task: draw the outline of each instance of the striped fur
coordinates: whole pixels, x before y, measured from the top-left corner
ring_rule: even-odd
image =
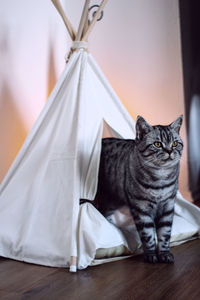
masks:
[[[179,132],[182,122],[182,116],[168,126],[150,126],[143,118],[139,116],[136,123],[136,140],[127,140],[112,138],[107,138],[102,140],[102,148],[100,164],[97,197],[99,199],[98,208],[107,218],[117,209],[125,205],[129,206],[132,215],[141,239],[143,245],[145,261],[154,263],[158,261],[166,263],[172,263],[174,259],[169,247],[174,209],[174,203],[178,187],[178,181],[180,158],[182,153],[183,145]]]

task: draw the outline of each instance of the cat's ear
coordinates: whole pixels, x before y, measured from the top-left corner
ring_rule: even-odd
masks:
[[[139,116],[137,117],[136,126],[136,138],[138,139],[142,139],[144,135],[148,133],[153,129],[151,125],[146,122],[146,121],[143,117]]]
[[[183,115],[180,115],[175,121],[170,124],[170,127],[173,129],[179,134],[180,129],[183,121]]]

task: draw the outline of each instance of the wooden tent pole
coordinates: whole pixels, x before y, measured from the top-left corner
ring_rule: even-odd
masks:
[[[76,41],[80,41],[81,39],[81,37],[83,33],[85,22],[87,18],[88,14],[89,4],[90,0],[86,0],[85,3],[82,14],[79,26],[77,35],[76,36]]]
[[[54,5],[62,18],[67,29],[70,35],[72,40],[74,41],[76,37],[76,33],[67,17],[63,9],[59,0],[51,0]]]
[[[81,38],[82,40],[82,38],[86,32],[88,28],[89,24],[88,25],[89,11],[89,7],[87,13],[85,20],[84,26]]]
[[[94,26],[102,11],[104,7],[108,0],[102,0],[102,1],[96,13],[95,14],[95,15],[92,20],[85,34],[83,35],[82,40],[85,41],[87,40],[90,33]]]

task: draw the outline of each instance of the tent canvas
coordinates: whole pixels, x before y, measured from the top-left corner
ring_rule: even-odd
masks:
[[[55,4],[70,30],[72,38],[76,40],[72,46],[73,52],[49,99],[0,187],[0,255],[6,257],[28,262],[50,266],[71,267],[71,271],[84,268],[93,263],[97,249],[105,249],[123,245],[127,248],[131,248],[124,235],[118,228],[111,224],[89,203],[79,206],[79,198],[93,200],[96,192],[103,126],[103,122],[106,122],[115,136],[123,138],[135,138],[135,126],[132,119],[109,84],[92,56],[87,50],[87,36],[95,22],[91,22],[89,26],[86,21],[89,1],[86,1],[77,35],[63,13],[59,1],[53,0]],[[172,238],[176,244],[199,233],[200,229],[199,214],[200,210],[186,201],[178,193],[175,211],[175,217]],[[106,1],[102,1],[100,8],[94,18],[98,16]],[[139,246],[139,241],[137,241],[132,250],[137,250]]]

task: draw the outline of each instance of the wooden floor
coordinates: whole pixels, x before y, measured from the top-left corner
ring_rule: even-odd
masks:
[[[143,263],[141,256],[131,258],[94,267],[90,267],[86,269],[73,274],[69,273],[68,269],[51,268],[23,263],[3,258],[0,258],[0,299],[12,300],[25,299],[43,299],[63,300],[61,299],[76,300],[101,300],[105,299],[114,300],[130,300],[134,299],[147,300],[152,299],[167,300],[165,299],[176,300],[200,300],[200,240],[195,240],[172,249],[175,257],[175,264],[169,265],[161,264],[151,265]]]

